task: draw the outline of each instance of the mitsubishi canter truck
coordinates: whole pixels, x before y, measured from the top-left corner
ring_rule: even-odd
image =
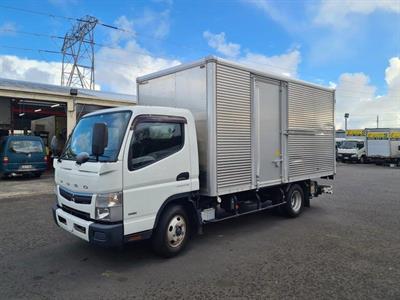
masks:
[[[310,203],[310,199],[324,193],[332,193],[331,187],[317,184],[320,178],[333,179],[335,172],[334,90],[304,82],[261,72],[214,57],[208,57],[193,63],[182,65],[137,78],[138,106],[123,107],[92,112],[80,119],[72,133],[61,156],[54,161],[57,198],[53,211],[55,222],[63,229],[92,244],[107,246],[120,246],[128,242],[150,239],[155,252],[166,257],[174,256],[183,250],[191,234],[202,232],[203,225],[277,207],[290,217],[297,217]]]

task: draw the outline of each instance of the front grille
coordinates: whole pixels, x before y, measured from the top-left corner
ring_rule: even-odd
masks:
[[[61,196],[67,200],[70,201],[80,204],[90,204],[92,199],[92,194],[88,194],[74,193],[66,190],[60,187],[59,189],[60,193]]]
[[[62,205],[62,210],[68,213],[77,217],[85,220],[90,221],[90,214],[88,213],[83,212],[72,208],[65,205]]]

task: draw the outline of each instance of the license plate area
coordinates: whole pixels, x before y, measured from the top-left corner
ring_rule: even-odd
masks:
[[[32,169],[32,165],[23,165],[22,164],[21,169]]]

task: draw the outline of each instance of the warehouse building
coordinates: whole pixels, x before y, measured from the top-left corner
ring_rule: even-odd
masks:
[[[120,106],[136,104],[136,95],[130,95],[96,91],[84,89],[14,80],[0,78],[0,134],[32,134],[41,136],[46,145],[48,146],[53,136],[62,133],[69,136],[78,119],[90,112],[101,109]]]

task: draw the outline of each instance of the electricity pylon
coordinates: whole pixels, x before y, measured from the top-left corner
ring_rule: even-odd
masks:
[[[75,23],[70,31],[66,33],[61,51],[63,56],[62,63],[61,86],[67,86],[80,87],[88,89],[95,89],[94,48],[94,30],[98,22],[97,18],[88,15],[82,18],[81,18]]]

